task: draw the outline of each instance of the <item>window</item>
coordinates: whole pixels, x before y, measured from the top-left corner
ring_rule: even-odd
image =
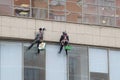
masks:
[[[108,77],[108,60],[107,57],[108,59],[107,54],[107,50],[103,49],[95,48],[89,48],[89,68],[90,76],[90,80],[109,80]]]
[[[55,6],[60,6],[65,5],[65,1],[63,0],[50,0],[50,5]]]
[[[87,47],[83,46],[78,47],[76,46],[77,47],[73,47],[71,51],[69,53],[69,60],[68,58],[69,62],[69,80],[88,80],[89,79],[88,76],[88,60],[87,51]]]
[[[85,14],[83,17],[83,23],[92,24],[98,24],[99,20],[98,21],[98,16],[97,15]]]
[[[48,19],[48,10],[46,9],[33,8],[32,9],[32,14],[33,18],[38,19]]]
[[[115,6],[115,0],[98,0],[98,5],[103,6],[111,6],[109,7],[113,6],[111,7]]]
[[[92,72],[90,74],[90,80],[108,80],[108,74],[104,73]]]
[[[50,12],[53,10],[54,13],[52,14],[56,14],[55,11],[57,11],[61,12],[59,11],[64,12],[65,10],[65,4],[67,4],[63,1],[61,0],[50,0],[49,3],[50,1],[49,6]]]
[[[66,4],[66,21],[69,22],[77,23],[81,23],[82,19],[82,6],[80,2],[75,0],[73,1],[74,0],[70,1],[67,1]]]
[[[65,21],[66,20],[65,17],[65,12],[63,11],[50,10],[49,15],[49,19],[57,21]]]
[[[115,18],[113,17],[104,16],[100,16],[100,23],[101,25],[114,26],[115,24]]]
[[[57,21],[65,21],[65,16],[57,16],[56,14],[55,19]]]
[[[48,7],[48,0],[32,0],[32,5],[30,6],[38,8],[47,9]]]
[[[25,17],[29,17],[30,15],[30,0],[14,0],[14,11],[16,16]]]
[[[37,47],[36,46],[38,45],[34,45],[30,50],[27,50],[28,46],[28,44],[24,44],[24,80],[45,80],[45,51],[40,51],[40,54],[36,54],[37,52]]]
[[[25,72],[24,73],[25,77],[24,80],[45,80],[45,75],[42,74],[46,72],[43,70],[37,69],[25,68],[24,70]],[[41,75],[41,76],[40,77],[40,75]]]
[[[0,0],[0,15],[7,15],[12,16],[12,12],[13,14],[12,9],[13,11],[12,4],[12,0]]]
[[[101,15],[113,17],[115,16],[115,8],[111,7],[103,7],[105,6],[101,7],[103,6],[99,7],[100,12],[99,10],[100,13],[99,14]]]
[[[66,2],[66,10],[72,12],[78,12],[82,13],[82,5],[81,5],[77,2]]]
[[[98,14],[98,6],[94,5],[84,5],[83,10],[84,8],[84,13],[94,14]]]
[[[97,4],[97,0],[84,0],[84,3],[86,4],[90,3],[88,4]]]
[[[120,0],[115,0],[116,2],[116,6],[120,8]]]
[[[80,13],[69,12],[68,11],[66,15],[67,17],[67,22],[80,23],[81,23],[82,19],[82,14]]]
[[[120,24],[120,8],[116,8],[116,16],[115,14],[116,20],[116,26],[118,26],[119,28]]]

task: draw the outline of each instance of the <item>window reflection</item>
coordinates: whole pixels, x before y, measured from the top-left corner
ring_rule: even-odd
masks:
[[[24,80],[45,80],[45,51],[43,50],[44,51],[40,51],[40,54],[36,54],[37,52],[37,47],[36,46],[38,45],[34,45],[30,50],[27,50],[28,46],[29,45],[24,44],[24,48],[23,46],[24,50]]]
[[[29,17],[30,15],[30,0],[14,0],[14,11],[16,16],[25,17]]]
[[[115,0],[98,0],[98,5],[103,6],[111,6],[109,7],[114,6],[115,6]]]
[[[24,80],[45,80],[45,74],[44,70],[36,69],[29,68],[25,68],[24,70],[25,72],[24,73],[25,77],[24,75]]]
[[[47,9],[48,7],[48,0],[32,0],[32,7],[42,8]]]
[[[12,6],[10,5],[0,4],[0,15],[5,15],[12,16]]]
[[[115,13],[115,8],[109,7],[100,7],[99,11],[100,9],[99,13],[100,11],[100,15],[109,16],[114,17]]]
[[[84,0],[84,3],[95,4],[97,4],[97,0]]]
[[[82,14],[79,13],[67,12],[66,17],[67,15],[67,22],[68,22],[81,23],[82,19]]]
[[[12,2],[12,0],[0,0],[0,15],[3,15],[12,16],[13,12],[12,13],[13,10],[12,5],[13,7]]]
[[[119,7],[120,7],[120,0],[115,0],[116,2],[116,6]]]
[[[108,74],[104,73],[92,72],[90,74],[90,80],[110,80],[108,78]]]
[[[49,2],[50,6],[64,6],[65,4],[65,0],[49,0],[50,4]]]
[[[87,55],[87,47],[82,46],[80,47],[73,47],[72,51],[69,52],[69,80],[88,80],[88,62],[87,58],[88,60]]]
[[[116,16],[115,14],[116,20],[116,26],[120,27],[120,8],[117,8],[116,11]]]
[[[80,23],[82,22],[82,6],[80,2],[80,1],[75,0],[73,1],[70,0],[66,2],[66,11],[67,9],[66,14],[66,20],[67,22]]]
[[[115,25],[115,18],[113,17],[104,16],[100,16],[100,24],[104,25],[113,26]]]
[[[120,26],[119,11],[120,13],[119,7],[120,9],[120,0],[12,0],[0,0],[0,15],[3,15],[12,16],[12,15],[20,17],[25,17],[39,19],[51,20],[62,21],[78,23],[87,23],[99,25],[104,25],[109,26],[109,25],[113,26],[118,27]],[[111,22],[113,19],[114,21],[111,24]],[[105,17],[103,19],[103,16],[107,16]],[[91,18],[90,16],[91,14]],[[91,19],[92,18],[94,19]]]
[[[92,24],[98,24],[99,20],[98,21],[98,16],[97,15],[85,14],[83,18],[83,23]]]
[[[120,17],[116,17],[116,26],[119,27],[120,27]]]
[[[65,21],[65,12],[63,11],[51,10],[49,12],[49,19],[52,20],[61,21]]]
[[[34,8],[32,8],[32,14],[33,18],[38,19],[48,19],[48,10],[46,9]]]
[[[83,10],[84,8],[84,13],[94,14],[98,14],[98,6],[94,5],[84,5]]]
[[[82,12],[82,5],[77,2],[66,2],[66,7],[67,11],[76,12]]]

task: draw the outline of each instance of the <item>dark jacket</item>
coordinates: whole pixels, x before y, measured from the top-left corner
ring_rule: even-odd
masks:
[[[60,42],[65,39],[66,36],[66,40],[69,41],[69,36],[67,35],[61,35],[59,42],[60,40]]]

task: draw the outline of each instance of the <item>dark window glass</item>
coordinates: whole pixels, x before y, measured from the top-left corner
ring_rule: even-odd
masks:
[[[45,71],[40,69],[26,68],[24,70],[24,80],[45,80]]]
[[[37,47],[36,46],[38,45],[34,45],[30,50],[27,50],[28,46],[26,45],[24,45],[24,66],[25,64],[24,73],[24,80],[45,80],[45,50],[39,52],[41,53],[37,54],[36,55],[37,51]]]
[[[68,57],[69,61],[69,80],[88,80],[88,62],[87,51],[87,47],[82,46],[80,47],[73,47],[73,48],[69,53],[69,59]]]
[[[108,78],[108,74],[104,73],[91,72],[90,75],[90,80],[110,80]]]

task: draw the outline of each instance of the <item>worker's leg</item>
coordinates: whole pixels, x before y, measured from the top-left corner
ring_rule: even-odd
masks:
[[[31,43],[31,44],[28,48],[28,50],[31,49],[36,42],[36,40]]]
[[[59,52],[60,54],[63,48],[63,45],[61,43]]]

